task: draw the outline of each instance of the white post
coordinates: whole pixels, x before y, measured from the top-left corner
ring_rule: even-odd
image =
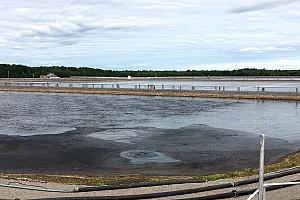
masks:
[[[264,134],[261,134],[260,137],[260,158],[259,175],[259,200],[265,200],[264,191],[264,150],[265,142],[265,138]]]

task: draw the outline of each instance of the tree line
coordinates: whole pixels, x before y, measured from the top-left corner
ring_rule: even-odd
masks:
[[[0,78],[37,78],[42,75],[46,75],[52,73],[60,77],[80,76],[101,77],[125,77],[129,76],[138,77],[158,77],[193,76],[300,76],[300,70],[273,70],[261,69],[249,68],[234,70],[188,70],[184,71],[168,70],[163,71],[145,70],[136,70],[138,71],[130,70],[117,71],[115,70],[108,70],[98,69],[86,67],[76,67],[54,66],[50,67],[46,66],[34,67],[29,67],[24,65],[8,64],[0,64]]]

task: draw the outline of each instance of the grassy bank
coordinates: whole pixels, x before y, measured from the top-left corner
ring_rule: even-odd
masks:
[[[82,185],[97,186],[105,185],[124,184],[135,183],[156,182],[178,180],[196,180],[211,181],[221,179],[237,178],[258,175],[258,169],[246,168],[248,169],[221,174],[215,174],[203,176],[159,176],[151,177],[135,175],[109,176],[74,176],[52,175],[24,174],[0,174],[0,178],[12,179],[17,180],[23,180],[45,182],[50,182],[66,184]],[[293,167],[300,166],[300,151],[287,155],[277,162],[266,166],[264,171],[267,173],[285,169]]]
[[[0,87],[0,91],[5,92],[24,92],[57,93],[66,93],[87,94],[91,94],[122,95],[147,96],[155,96],[178,97],[188,97],[211,98],[219,98],[242,99],[272,100],[298,101],[300,101],[300,93],[292,92],[253,92],[249,91],[245,92],[241,91],[218,91],[196,90],[192,91],[188,90],[155,90],[133,89],[110,89],[102,88],[104,89],[84,88],[74,88],[52,87]]]

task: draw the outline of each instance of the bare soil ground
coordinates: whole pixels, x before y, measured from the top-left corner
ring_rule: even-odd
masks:
[[[8,86],[0,86],[0,91],[5,92],[31,92],[54,93],[68,93],[91,94],[97,94],[120,95],[124,95],[147,96],[157,96],[180,97],[189,97],[212,98],[220,98],[243,99],[250,99],[273,100],[298,101],[300,101],[300,93],[292,92],[268,92],[236,91],[217,91],[197,90],[193,91],[187,90],[155,90],[133,89],[123,89],[91,88],[77,88],[55,87],[26,87],[18,86],[20,87]]]

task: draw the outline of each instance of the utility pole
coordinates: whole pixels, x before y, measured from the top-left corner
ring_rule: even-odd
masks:
[[[7,76],[9,79],[10,77],[10,71],[8,71]]]

